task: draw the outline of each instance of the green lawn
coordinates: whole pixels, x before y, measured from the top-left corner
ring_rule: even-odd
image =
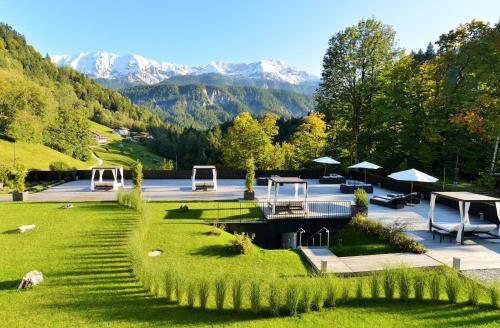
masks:
[[[20,163],[28,169],[48,169],[51,162],[58,161],[64,162],[70,166],[80,169],[86,169],[95,162],[93,158],[87,162],[80,161],[41,144],[32,144],[17,142],[16,145],[16,163]],[[13,166],[14,148],[14,143],[0,138],[0,163],[9,166]]]
[[[334,310],[328,309],[292,317],[270,318],[266,311],[255,316],[247,311],[237,314],[228,309],[221,312],[213,310],[203,311],[167,303],[163,298],[156,298],[144,290],[130,273],[127,252],[127,235],[135,226],[138,215],[113,203],[75,203],[75,208],[67,210],[60,209],[61,203],[0,203],[0,322],[3,327],[170,327],[362,327],[471,327],[499,327],[500,313],[485,305],[474,308],[463,304],[450,305],[443,301],[419,303],[411,300],[406,302],[364,299],[361,304],[355,301],[340,305]],[[205,233],[210,229],[196,216],[203,217],[203,212],[187,219],[171,213],[176,207],[176,203],[151,203],[151,224],[146,247],[163,247],[165,254],[152,260],[159,266],[170,265],[171,261],[189,269],[188,274],[210,277],[214,274],[241,275],[256,274],[259,278],[276,272],[278,278],[304,280],[307,270],[299,256],[291,251],[268,251],[257,248],[248,256],[228,254],[226,247],[231,235],[210,236]],[[42,271],[47,278],[43,283],[28,291],[15,290],[16,281],[24,274],[33,269]],[[12,232],[18,225],[36,223],[37,229],[22,234]]]
[[[340,230],[334,233],[332,243],[330,248],[335,255],[340,256],[349,256],[368,255],[401,252],[397,248],[375,237],[356,231],[350,224]]]
[[[157,167],[164,160],[159,156],[151,152],[144,146],[139,143],[131,142],[114,142],[104,145],[96,146],[92,148],[96,155],[102,159],[105,165],[120,165],[127,169],[133,165],[136,160],[140,160],[142,163],[145,169],[152,169]]]
[[[123,140],[122,139],[122,137],[118,134],[113,131],[113,129],[107,126],[91,121],[89,121],[90,125],[90,128],[92,132],[102,133],[102,134],[106,135],[107,138],[109,142],[114,142]]]

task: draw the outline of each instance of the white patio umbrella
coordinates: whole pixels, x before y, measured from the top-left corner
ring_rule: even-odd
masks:
[[[392,178],[396,180],[404,181],[408,181],[411,182],[411,185],[410,196],[413,192],[413,182],[422,182],[433,183],[440,180],[436,178],[420,171],[415,169],[408,169],[410,170],[406,170],[390,174],[388,177]],[[412,197],[411,195],[410,198],[410,202],[411,204]]]
[[[364,180],[366,184],[366,171],[367,169],[371,169],[373,170],[381,168],[381,166],[365,161],[349,166],[348,168],[351,169],[364,169]]]
[[[313,159],[313,162],[325,164],[336,165],[337,165],[341,163],[332,158],[327,156],[326,156],[324,157]],[[325,173],[323,174],[326,174],[326,165],[325,168]]]

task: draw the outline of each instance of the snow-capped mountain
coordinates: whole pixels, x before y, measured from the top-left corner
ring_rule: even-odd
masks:
[[[213,73],[229,76],[240,76],[252,79],[264,79],[288,83],[295,85],[305,83],[318,82],[319,78],[295,67],[291,66],[280,60],[263,60],[249,64],[241,63],[230,63],[218,61],[213,61],[207,64],[199,66],[189,66],[151,60],[135,54],[123,55],[100,51],[89,53],[84,52],[74,55],[57,55],[51,56],[52,61],[59,66],[69,66],[93,78],[106,79],[126,79],[131,82],[153,84],[166,80],[174,76],[191,75],[199,75]]]

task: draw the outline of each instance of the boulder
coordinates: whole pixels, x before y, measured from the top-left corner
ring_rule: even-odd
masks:
[[[42,273],[38,271],[34,270],[29,272],[23,277],[18,286],[18,289],[24,289],[29,288],[38,284],[42,282],[44,278]]]
[[[34,229],[36,226],[33,224],[29,224],[31,225],[23,225],[19,227],[17,228],[19,229],[17,229],[19,233],[22,233],[28,230]]]
[[[181,212],[187,212],[189,209],[187,205],[181,205],[179,209]]]
[[[69,203],[65,204],[60,208],[65,209],[69,209],[73,208],[73,204]]]

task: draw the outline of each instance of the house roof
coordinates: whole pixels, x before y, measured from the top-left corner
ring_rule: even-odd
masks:
[[[500,199],[494,197],[468,192],[434,192],[432,193],[438,196],[453,200],[467,202],[500,202]]]
[[[93,135],[101,137],[106,137],[104,138],[108,137],[104,134],[98,132],[94,132]]]

